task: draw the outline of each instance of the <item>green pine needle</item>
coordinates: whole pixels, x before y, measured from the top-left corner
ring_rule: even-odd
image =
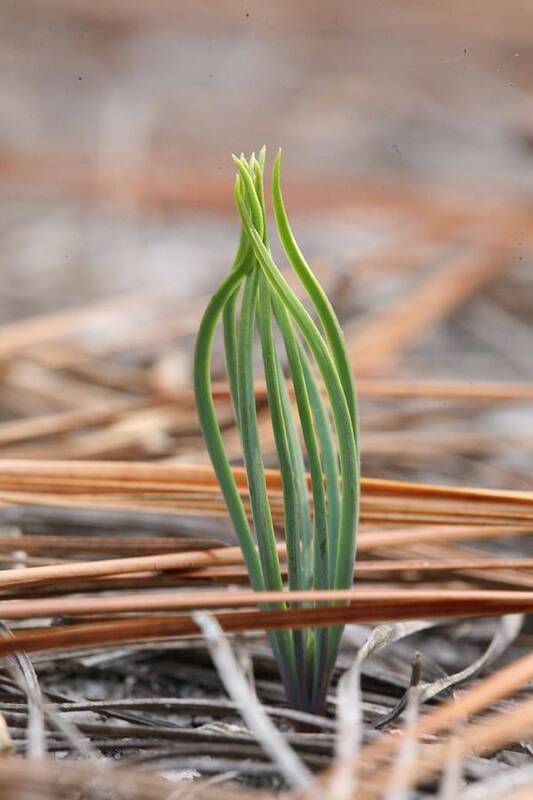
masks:
[[[237,167],[235,199],[241,223],[241,236],[231,272],[211,298],[198,332],[195,357],[195,393],[201,427],[244,557],[252,585],[257,590],[283,590],[283,585],[259,439],[253,372],[255,337],[258,332],[269,409],[282,481],[289,589],[343,589],[352,585],[360,496],[358,411],[354,381],[339,322],[328,299],[299,250],[287,218],[280,185],[280,153],[276,158],[273,171],[272,194],[277,232],[288,260],[303,288],[318,325],[282,275],[268,247],[264,191],[265,148],[255,158],[233,157]],[[321,710],[338,650],[341,628],[270,633],[270,640],[290,704],[304,710]],[[251,515],[248,519],[226,455],[212,397],[211,370],[213,339],[222,316],[227,375],[248,478]],[[295,397],[294,409],[282,366],[284,353]],[[311,494],[307,489],[306,462],[310,472]],[[276,327],[283,346],[283,355],[277,347]]]

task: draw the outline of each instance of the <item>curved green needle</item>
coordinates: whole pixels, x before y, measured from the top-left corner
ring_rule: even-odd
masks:
[[[281,474],[289,588],[294,589],[346,588],[352,585],[360,497],[358,412],[354,381],[339,322],[328,299],[299,250],[287,218],[280,185],[280,154],[275,160],[272,182],[274,215],[281,245],[305,292],[319,323],[315,322],[282,275],[269,250],[267,239],[264,182],[265,151],[262,147],[256,158],[233,157],[238,169],[234,192],[241,225],[239,245],[230,273],[211,298],[199,328],[195,350],[194,381],[199,420],[220,486],[255,590],[283,590],[283,582],[261,448],[254,385],[254,345],[257,326],[276,452]],[[342,631],[340,626],[323,629],[270,632],[269,636],[289,702],[299,708],[321,710]],[[212,396],[211,365],[214,338],[221,316],[228,381],[246,469],[252,521],[251,526],[225,450]],[[294,392],[295,412],[278,352],[276,328],[281,336]],[[306,472],[304,457],[309,465],[310,486]],[[284,602],[274,606],[283,609]]]

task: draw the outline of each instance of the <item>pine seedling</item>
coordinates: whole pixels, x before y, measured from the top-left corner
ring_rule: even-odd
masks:
[[[239,244],[231,271],[213,295],[204,314],[197,336],[194,374],[197,409],[207,448],[241,548],[252,586],[257,591],[284,591],[284,583],[268,494],[260,442],[254,386],[254,354],[257,340],[261,357],[270,417],[282,483],[288,588],[292,590],[345,589],[352,585],[360,498],[360,469],[357,401],[352,372],[339,323],[328,298],[306,262],[294,238],[285,210],[280,181],[280,152],[275,159],[272,177],[272,200],[277,233],[287,260],[304,290],[305,304],[295,294],[274,260],[268,244],[264,191],[265,148],[257,156],[233,158],[237,167],[234,194],[241,225]],[[289,705],[311,712],[322,710],[342,631],[338,627],[270,632],[269,636]],[[211,366],[214,338],[220,321],[222,325],[227,375],[247,475],[250,514],[246,510],[226,453],[212,395]]]

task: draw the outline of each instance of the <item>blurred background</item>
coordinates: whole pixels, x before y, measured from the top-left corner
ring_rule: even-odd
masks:
[[[364,470],[367,475],[523,489],[532,488],[533,406],[533,215],[533,11],[529,2],[450,2],[311,0],[232,1],[28,0],[2,3],[0,45],[0,457],[195,460],[204,458],[190,394],[191,355],[196,327],[207,298],[230,265],[238,231],[232,200],[232,153],[283,146],[286,201],[300,245],[331,296],[343,323],[363,399]],[[271,437],[264,435],[267,460]]]

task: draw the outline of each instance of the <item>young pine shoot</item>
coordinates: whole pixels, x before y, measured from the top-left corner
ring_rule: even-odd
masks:
[[[306,262],[294,238],[285,209],[280,182],[280,152],[275,159],[272,177],[272,200],[277,233],[287,260],[301,285],[306,300],[305,305],[294,293],[274,260],[268,245],[264,190],[265,148],[256,156],[236,158],[235,201],[241,224],[240,239],[231,271],[211,297],[197,335],[194,375],[197,409],[207,448],[240,544],[253,588],[257,591],[284,591],[284,580],[278,554],[276,533],[270,507],[260,442],[254,386],[254,351],[260,352],[283,493],[287,585],[290,590],[346,589],[352,585],[360,498],[358,411],[353,377],[339,322],[327,297]],[[269,637],[289,703],[300,710],[322,711],[339,644],[342,628],[336,627],[270,632]],[[221,321],[223,332],[227,376],[247,475],[250,503],[248,516],[227,456],[212,397],[211,366],[214,336]]]

